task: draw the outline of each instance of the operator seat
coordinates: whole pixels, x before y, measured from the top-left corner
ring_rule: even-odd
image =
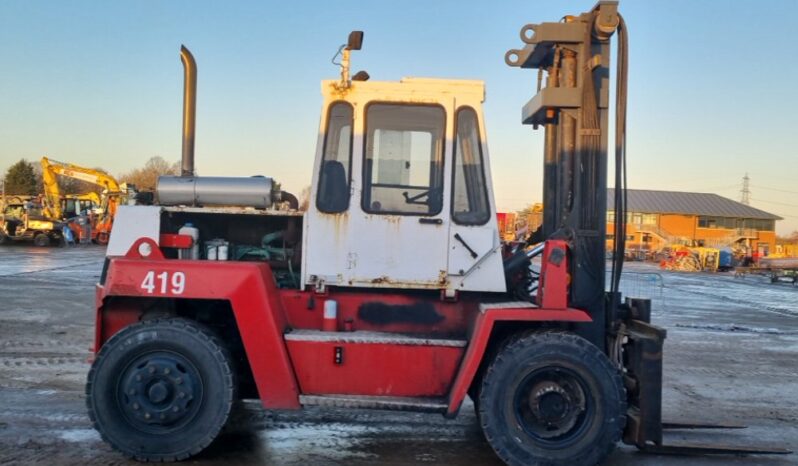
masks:
[[[324,212],[342,212],[348,208],[350,194],[344,165],[341,162],[334,160],[325,161],[321,173],[321,177],[317,202],[318,209]]]

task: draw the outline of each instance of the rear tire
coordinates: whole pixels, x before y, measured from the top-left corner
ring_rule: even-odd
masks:
[[[188,458],[202,451],[215,439],[227,421],[236,395],[236,382],[228,351],[210,330],[188,319],[173,318],[141,322],[123,329],[106,342],[97,356],[89,373],[86,389],[88,413],[95,428],[107,442],[123,454],[141,461],[176,461]]]
[[[610,454],[621,437],[625,422],[626,399],[620,373],[599,349],[584,339],[573,334],[551,331],[529,334],[511,342],[500,351],[490,365],[483,379],[479,396],[479,418],[486,438],[498,456],[506,463],[513,466],[547,465],[594,465],[603,461]]]
[[[34,245],[38,247],[45,247],[49,246],[51,241],[48,235],[44,233],[39,233],[34,236]]]

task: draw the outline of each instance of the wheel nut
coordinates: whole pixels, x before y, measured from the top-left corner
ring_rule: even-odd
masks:
[[[140,375],[138,375],[135,377],[136,381],[140,381],[138,382],[142,381],[142,376]]]
[[[151,366],[148,368],[148,372],[151,374],[154,374],[155,372],[155,368]]]
[[[179,377],[175,379],[175,383],[179,385],[182,384],[182,378]]]
[[[182,399],[183,398],[185,398],[185,393],[183,392],[179,392],[178,395],[178,397]]]
[[[132,406],[132,407],[134,410],[138,410],[140,407],[138,403],[134,403]]]
[[[177,413],[180,410],[179,407],[175,406],[174,408],[173,406],[173,412]]]
[[[149,413],[145,413],[144,416],[145,419],[149,419],[151,418],[151,414]]]
[[[171,371],[170,370],[169,368],[165,368],[164,371],[163,371],[165,375],[169,375]]]
[[[131,396],[136,394],[136,390],[134,389],[130,389],[128,393],[130,394],[128,395],[132,395]]]
[[[160,417],[161,421],[162,420],[166,419],[166,415],[163,413],[161,413],[159,417]]]

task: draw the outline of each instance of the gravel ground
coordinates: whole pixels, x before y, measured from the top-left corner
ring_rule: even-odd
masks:
[[[668,419],[745,423],[749,429],[727,432],[674,432],[667,440],[723,443],[735,445],[779,445],[798,451],[798,288],[784,284],[771,284],[762,277],[733,278],[730,274],[667,274],[644,264],[630,264],[624,283],[626,290],[655,297],[654,322],[668,329],[665,357],[664,413]],[[14,244],[0,249],[0,464],[133,464],[112,451],[91,427],[85,412],[83,389],[93,332],[93,288],[99,276],[104,252],[103,248],[39,249]],[[255,404],[244,406],[245,429],[225,434],[208,450],[189,464],[352,465],[380,464],[391,465],[427,464],[434,465],[499,464],[483,439],[470,406],[465,406],[457,420],[448,421],[437,415],[355,411],[308,410],[300,413],[265,412]],[[733,464],[798,465],[798,455],[775,457],[673,457],[644,455],[624,446],[611,456],[610,465],[722,465]]]

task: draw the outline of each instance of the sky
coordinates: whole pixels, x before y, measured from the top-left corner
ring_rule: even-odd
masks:
[[[521,47],[519,32],[524,24],[558,20],[566,14],[577,14],[592,8],[593,0],[460,1],[450,0],[241,2],[179,1],[52,1],[6,0],[0,1],[0,173],[22,157],[35,162],[42,156],[119,173],[141,166],[153,155],[177,161],[181,153],[182,70],[178,50],[182,43],[191,49],[198,63],[196,166],[201,175],[248,176],[258,174],[274,177],[289,191],[299,192],[310,183],[321,101],[319,80],[337,77],[338,69],[329,61],[352,29],[365,30],[363,50],[353,53],[353,70],[368,70],[372,80],[397,80],[404,76],[480,79],[486,82],[485,114],[494,187],[498,210],[514,210],[541,199],[543,134],[520,122],[521,107],[535,94],[536,72],[505,66],[503,56],[508,49]],[[798,0],[731,1],[621,0],[620,9],[628,24],[630,47],[628,130],[628,175],[630,188],[713,192],[739,201],[743,175],[750,174],[751,205],[783,217],[776,229],[782,235],[798,229],[798,115],[798,56],[792,46]]]

